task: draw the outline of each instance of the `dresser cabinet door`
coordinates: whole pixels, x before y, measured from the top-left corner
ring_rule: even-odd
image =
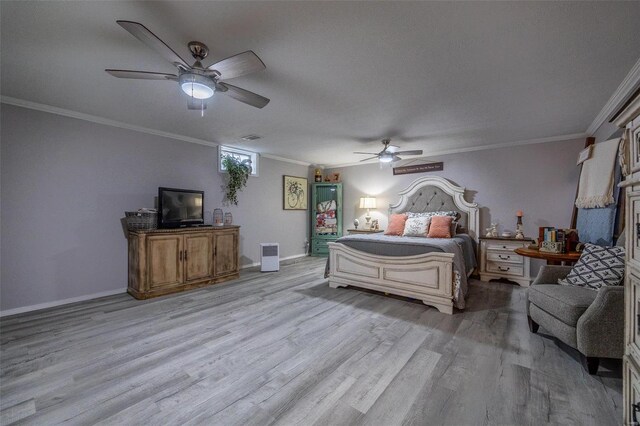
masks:
[[[217,232],[214,239],[214,277],[236,273],[238,270],[238,259],[237,255],[238,251],[238,232],[233,230]]]
[[[628,203],[627,209],[628,209],[627,221],[629,230],[626,232],[628,233],[626,242],[627,252],[627,264],[640,270],[640,194],[636,193],[631,193],[629,198],[627,199]]]
[[[178,285],[183,282],[183,265],[181,253],[183,249],[183,235],[152,235],[147,238],[147,281],[150,289]]]
[[[186,234],[184,237],[184,252],[185,282],[190,282],[208,277],[213,274],[213,236],[211,233],[201,234]]]
[[[640,171],[640,117],[631,123],[628,127],[628,131],[630,134],[629,142],[630,144],[630,166],[631,172],[635,172]]]

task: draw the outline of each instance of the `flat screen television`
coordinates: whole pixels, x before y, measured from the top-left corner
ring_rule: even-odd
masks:
[[[159,187],[158,192],[158,228],[173,228],[195,226],[204,224],[204,191]]]

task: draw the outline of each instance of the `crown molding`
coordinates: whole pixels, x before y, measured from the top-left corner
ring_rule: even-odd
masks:
[[[99,124],[153,135],[211,147],[216,147],[221,144],[214,142],[158,130],[126,123],[97,116],[57,107],[2,95],[0,98],[0,103],[49,113],[68,117]],[[310,163],[269,154],[259,153],[260,156],[283,162],[306,166],[310,166]]]
[[[622,105],[628,98],[640,85],[640,57],[635,64],[599,113],[585,132],[592,137],[597,131]]]
[[[2,95],[0,98],[1,103],[12,105],[29,109],[41,111],[104,125],[168,138],[212,147],[216,147],[220,144],[209,141],[172,133],[139,126],[88,114],[66,109],[24,100]]]
[[[437,156],[461,153],[513,147],[523,146],[536,144],[567,141],[586,138],[588,135],[585,133],[578,133],[574,134],[562,135],[557,136],[542,138],[500,143],[458,148],[429,152],[421,157],[412,157],[412,159],[427,158]],[[373,162],[369,163],[355,162],[347,163],[333,165],[324,165],[325,168],[329,169],[333,169],[341,167],[347,167],[359,165],[377,164]]]
[[[290,163],[304,166],[308,166],[307,167],[311,165],[311,163],[303,161],[290,159],[287,158],[265,153],[261,153],[260,156],[266,158],[272,159],[278,161]]]

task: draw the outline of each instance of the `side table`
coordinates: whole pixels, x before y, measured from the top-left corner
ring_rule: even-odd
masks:
[[[348,234],[371,234],[380,233],[384,232],[384,230],[378,229],[379,230],[371,229],[347,229]]]
[[[525,248],[534,241],[528,238],[523,239],[519,239],[503,237],[480,237],[480,280],[485,281],[503,279],[518,283],[520,286],[527,287],[531,284],[530,269],[530,258],[513,253],[515,249]]]

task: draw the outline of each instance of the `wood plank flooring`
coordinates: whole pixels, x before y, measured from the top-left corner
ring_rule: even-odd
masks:
[[[551,424],[574,425],[610,425],[621,423],[621,375],[619,362],[605,363],[597,377],[589,376],[580,366],[576,352],[543,334],[531,335],[526,325],[525,290],[515,285],[471,280],[467,310],[449,316],[421,303],[351,288],[331,289],[323,277],[324,259],[306,258],[275,273],[243,272],[238,281],[141,302],[123,294],[0,319],[0,424],[28,424],[267,425],[530,425]]]

